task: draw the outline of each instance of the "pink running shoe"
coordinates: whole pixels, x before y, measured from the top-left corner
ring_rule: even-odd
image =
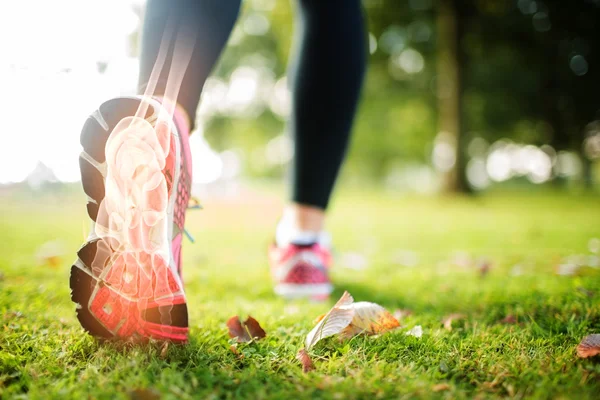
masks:
[[[80,138],[83,149],[79,159],[83,188],[88,197],[87,210],[93,224],[90,235],[77,254],[78,258],[71,269],[70,283],[72,301],[77,304],[77,317],[85,330],[96,337],[142,340],[149,338],[186,343],[188,335],[188,314],[181,276],[181,242],[192,177],[191,159],[188,141],[188,132],[178,132],[178,126],[185,126],[178,115],[171,121],[164,107],[157,100],[150,100],[146,115],[141,118],[133,117],[143,101],[137,97],[119,97],[105,102],[86,120]]]
[[[274,290],[277,295],[290,299],[303,298],[309,298],[315,300],[327,300],[333,289],[328,272],[332,262],[331,253],[327,248],[317,243],[309,245],[301,245],[291,244],[283,248],[277,247],[274,243],[269,250],[269,256],[272,276],[275,284]]]

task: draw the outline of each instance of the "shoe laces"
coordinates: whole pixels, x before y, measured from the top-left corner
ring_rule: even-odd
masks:
[[[194,196],[191,196],[188,201],[188,204],[187,209],[190,210],[200,210],[204,208],[198,198]],[[194,238],[187,229],[186,230],[185,226],[183,231],[188,240],[192,243],[196,243]]]

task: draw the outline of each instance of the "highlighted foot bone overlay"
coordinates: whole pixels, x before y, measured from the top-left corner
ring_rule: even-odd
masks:
[[[186,342],[188,333],[188,314],[181,276],[181,242],[191,183],[191,161],[187,136],[180,137],[174,123],[176,103],[183,77],[189,63],[195,40],[195,34],[184,28],[189,25],[171,18],[166,26],[157,58],[143,96],[114,98],[104,103],[86,120],[80,139],[83,149],[79,160],[83,187],[88,197],[87,211],[94,225],[87,240],[78,252],[78,258],[72,267],[70,281],[72,301],[77,304],[77,316],[85,330],[96,336],[105,338],[154,339]],[[166,86],[159,102],[153,98],[168,51],[172,44],[173,50]]]
[[[180,139],[169,112],[159,103],[151,98],[115,98],[106,102],[88,118],[81,135],[81,140],[84,150],[80,157],[82,181],[88,200],[88,213],[94,224],[87,241],[78,252],[78,258],[72,267],[70,282],[73,300],[77,305],[77,316],[83,327],[93,335],[105,338],[157,339],[183,342],[187,341],[188,327],[187,309],[183,285],[175,264],[171,241],[179,233],[173,219],[182,165]]]
[[[86,121],[80,138],[83,149],[79,160],[83,187],[88,197],[87,211],[94,224],[87,240],[78,252],[78,257],[71,270],[70,284],[72,301],[76,303],[77,316],[83,328],[95,336],[106,338],[146,339],[151,338],[181,342],[187,341],[188,329],[188,314],[181,276],[181,240],[191,182],[191,162],[187,138],[180,137],[173,121],[177,99],[184,74],[188,66],[195,41],[195,34],[184,28],[189,25],[171,18],[167,23],[156,60],[143,96],[115,98],[104,103]],[[173,54],[161,103],[153,98],[171,44]]]

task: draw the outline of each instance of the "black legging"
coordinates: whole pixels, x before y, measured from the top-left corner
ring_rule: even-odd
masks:
[[[325,209],[345,154],[366,66],[366,51],[363,14],[360,0],[297,0],[299,21],[296,25],[296,52],[290,65],[289,78],[292,89],[292,104],[290,127],[295,145],[292,180],[293,184],[292,201]],[[191,60],[185,74],[177,101],[185,109],[192,120],[193,125],[202,88],[225,45],[239,13],[241,0],[148,0],[142,38],[140,77],[140,89],[142,93],[148,81],[157,56],[167,21],[171,18],[176,21],[179,28],[196,35]],[[172,56],[170,51],[154,94],[164,94],[166,79]]]

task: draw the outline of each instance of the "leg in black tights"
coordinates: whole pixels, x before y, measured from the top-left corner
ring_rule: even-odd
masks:
[[[181,32],[188,34],[195,35],[195,41],[191,40],[194,44],[189,64],[185,73],[177,100],[178,104],[187,112],[193,127],[202,89],[227,42],[240,10],[241,0],[148,0],[145,15],[141,46],[139,86],[139,93],[143,94],[155,63],[167,24],[172,24]],[[173,46],[171,45],[157,85],[154,94],[158,96],[164,95],[170,66],[173,61]],[[172,34],[171,41],[175,40],[176,36]]]
[[[290,125],[295,145],[292,181],[293,187],[292,200],[297,203],[313,206],[325,209],[345,154],[366,66],[366,56],[364,24],[360,0],[298,0],[298,21],[296,29],[297,51],[291,64],[292,106]]]
[[[296,51],[290,66],[289,77],[292,89],[292,113],[290,119],[290,128],[295,142],[295,158],[293,164],[292,187],[292,201],[298,203],[325,209],[346,151],[366,64],[364,22],[360,0],[298,0],[298,10],[296,33]],[[148,0],[143,33],[140,74],[140,88],[143,93],[157,56],[165,27],[170,18],[186,31],[196,35],[190,63],[185,74],[177,101],[187,112],[193,123],[202,88],[225,45],[239,12],[240,0]],[[164,94],[167,75],[173,57],[169,53],[155,95]]]

